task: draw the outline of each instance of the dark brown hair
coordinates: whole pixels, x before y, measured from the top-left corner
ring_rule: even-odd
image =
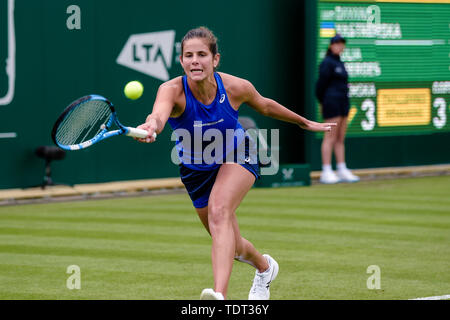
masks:
[[[328,56],[332,54],[331,45],[331,43],[328,47],[326,54],[326,56]]]
[[[214,57],[218,52],[218,48],[217,39],[211,30],[209,30],[206,26],[205,28],[204,26],[189,30],[183,38],[181,44],[181,55],[183,55],[184,49],[184,44],[186,40],[193,39],[197,38],[206,39],[207,43],[212,54]]]

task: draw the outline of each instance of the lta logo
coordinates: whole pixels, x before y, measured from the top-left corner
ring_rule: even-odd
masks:
[[[117,63],[148,75],[163,81],[169,80],[169,74],[168,70],[171,68],[172,64],[173,51],[175,42],[175,30],[167,30],[169,31],[164,31],[131,35],[125,45],[117,59]]]

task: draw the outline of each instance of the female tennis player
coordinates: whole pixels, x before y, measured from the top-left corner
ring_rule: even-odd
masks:
[[[189,30],[182,40],[180,61],[185,74],[163,83],[159,88],[152,112],[138,128],[148,130],[148,138],[136,139],[146,143],[154,143],[153,132],[160,134],[167,121],[174,131],[182,129],[193,134],[195,130],[217,129],[225,138],[227,129],[238,130],[242,128],[238,121],[238,111],[240,106],[245,103],[263,115],[295,124],[306,130],[315,131],[330,131],[335,124],[331,123],[319,123],[308,120],[293,112],[273,100],[261,96],[249,81],[224,73],[215,71],[219,64],[220,58],[216,38],[210,30],[204,27]],[[270,298],[269,285],[276,278],[278,271],[278,264],[272,257],[259,253],[251,242],[241,236],[236,216],[236,210],[247,193],[259,177],[259,168],[257,162],[222,162],[208,163],[196,161],[196,152],[190,152],[185,143],[177,142],[181,156],[180,175],[201,221],[212,238],[212,248],[211,253],[214,282],[214,289],[204,289],[199,299],[212,300],[225,300],[234,259],[247,263],[256,268],[253,284],[249,293],[249,300],[266,300]],[[204,149],[205,143],[201,140],[200,144]],[[224,150],[225,154],[234,150]],[[236,144],[232,144],[232,148],[236,148]]]

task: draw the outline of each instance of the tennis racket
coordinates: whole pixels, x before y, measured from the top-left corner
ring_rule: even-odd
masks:
[[[148,135],[148,131],[131,127],[127,127],[121,124],[118,119],[114,107],[110,101],[99,95],[88,95],[75,101],[67,107],[59,117],[53,127],[52,132],[52,138],[55,144],[61,148],[67,150],[77,150],[84,149],[98,142],[111,137],[121,135],[125,135],[138,138],[146,138]],[[119,128],[115,130],[110,130],[114,123]],[[152,135],[156,140],[156,132]]]

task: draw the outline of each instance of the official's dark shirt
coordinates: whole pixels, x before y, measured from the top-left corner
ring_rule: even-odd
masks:
[[[348,99],[348,74],[345,68],[344,64],[340,59],[340,55],[328,54],[321,63],[319,69],[319,78],[316,84],[316,96],[320,103],[323,103],[325,97],[339,99]]]

